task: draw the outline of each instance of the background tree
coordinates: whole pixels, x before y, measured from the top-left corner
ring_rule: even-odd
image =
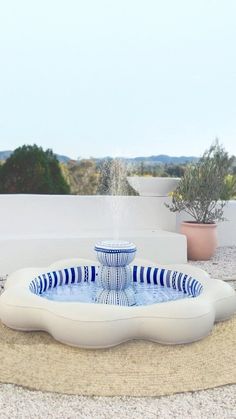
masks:
[[[184,173],[186,165],[184,166],[185,165],[170,164],[168,165],[166,164],[164,169],[166,174],[166,176],[173,177],[180,177],[184,176]]]
[[[137,195],[136,191],[130,186],[127,180],[127,169],[124,163],[119,159],[106,159],[100,167],[100,179],[98,189],[98,194],[103,195]]]
[[[74,161],[68,161],[67,165],[63,165],[63,173],[68,182],[70,186],[71,192],[72,194],[81,195],[95,195],[97,192],[99,181],[99,174],[97,170],[96,163],[93,159],[83,159],[78,162]]]
[[[44,150],[36,145],[24,145],[24,146],[17,148],[0,168],[0,193],[4,193],[8,194],[12,193],[51,194],[70,194],[70,189],[62,174],[58,160],[51,150]]]

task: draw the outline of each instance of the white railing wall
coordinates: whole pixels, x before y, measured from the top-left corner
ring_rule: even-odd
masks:
[[[1,238],[6,237],[8,238],[13,237],[40,235],[38,236],[76,235],[83,231],[93,231],[106,230],[110,231],[143,230],[159,229],[178,233],[180,221],[191,219],[184,214],[173,214],[165,207],[164,203],[169,201],[169,198],[161,197],[127,196],[116,197],[106,196],[43,195],[0,195]],[[236,201],[229,201],[225,208],[225,217],[228,220],[218,224],[219,246],[232,246],[236,245]]]
[[[168,202],[169,198],[163,197],[149,197],[133,196],[127,197],[123,196],[119,197],[103,196],[81,196],[33,195],[0,195],[0,218],[1,222],[0,237],[5,238],[31,236],[35,235],[44,237],[51,236],[76,235],[82,231],[97,231],[101,230],[114,231],[141,230],[139,231],[158,229],[173,232],[178,232],[180,222],[189,218],[183,214],[177,215],[171,212],[165,207],[164,202]],[[225,216],[228,220],[218,224],[219,246],[231,246],[236,245],[236,201],[229,201],[225,208]]]
[[[29,266],[47,266],[56,260],[68,258],[95,258],[94,247],[95,242],[102,239],[119,238],[135,242],[138,250],[137,257],[143,259],[148,259],[158,264],[164,264],[187,263],[187,247],[185,235],[176,234],[180,221],[186,219],[185,215],[178,216],[167,209],[164,204],[170,198],[164,197],[150,197],[140,196],[122,197],[100,196],[64,196],[42,195],[0,195],[0,218],[1,222],[0,237],[0,275],[7,274],[17,269]],[[229,220],[219,224],[218,228],[219,246],[231,246],[236,245],[236,201],[230,201],[225,208],[225,217]]]
[[[145,197],[133,196],[129,197],[93,196],[16,195],[0,195],[0,215],[1,223],[0,246],[0,274],[10,273],[17,269],[29,266],[46,266],[60,259],[77,258],[96,259],[94,244],[98,241],[112,238],[133,241],[137,247],[137,259],[148,259],[158,264],[185,263],[187,255],[186,250],[186,240],[184,236],[175,233],[176,223],[176,218],[174,214],[169,212],[164,203],[169,199],[162,197]]]
[[[145,230],[158,229],[170,231],[175,231],[176,223],[176,217],[165,207],[164,203],[170,198],[160,197],[120,196],[105,196],[41,195],[0,195],[0,206],[1,236],[52,235],[76,235],[82,231],[105,230],[119,231],[122,230]]]

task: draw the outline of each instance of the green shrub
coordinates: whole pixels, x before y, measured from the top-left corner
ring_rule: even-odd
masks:
[[[24,145],[24,146],[17,148],[0,168],[0,193],[11,194],[23,193],[28,194],[70,194],[70,189],[63,176],[57,159],[51,150],[42,151],[44,150],[36,145]]]
[[[202,156],[197,163],[187,166],[184,175],[181,179],[177,188],[172,194],[172,203],[165,205],[173,212],[185,212],[192,216],[196,223],[211,223],[224,220],[223,213],[223,209],[226,203],[226,200],[230,198],[231,191],[229,185],[226,181],[233,160],[219,143],[216,141]]]

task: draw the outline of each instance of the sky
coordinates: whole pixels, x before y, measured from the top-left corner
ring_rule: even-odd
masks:
[[[0,4],[0,151],[14,149],[24,144],[36,144],[72,158],[112,156],[145,156],[162,154],[177,155],[201,155],[217,137],[231,155],[236,153],[236,0],[41,0],[6,0]]]

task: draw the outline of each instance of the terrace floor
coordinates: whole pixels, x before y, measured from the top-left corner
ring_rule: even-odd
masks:
[[[71,419],[79,418],[88,419],[92,418],[101,419],[109,419],[113,418],[120,419],[152,419],[156,418],[167,419],[171,418],[186,419],[192,418],[201,419],[209,419],[213,418],[222,419],[236,418],[236,408],[235,404],[236,396],[236,384],[202,391],[183,393],[169,396],[159,397],[147,397],[143,398],[131,397],[91,397],[63,395],[54,393],[44,393],[36,391],[32,391],[8,384],[0,386],[0,418],[18,418],[30,419],[45,418],[64,418]],[[214,278],[225,279],[236,289],[236,247],[226,247],[218,249],[215,256],[211,261],[203,262],[190,262],[190,263],[201,267],[210,273]]]

